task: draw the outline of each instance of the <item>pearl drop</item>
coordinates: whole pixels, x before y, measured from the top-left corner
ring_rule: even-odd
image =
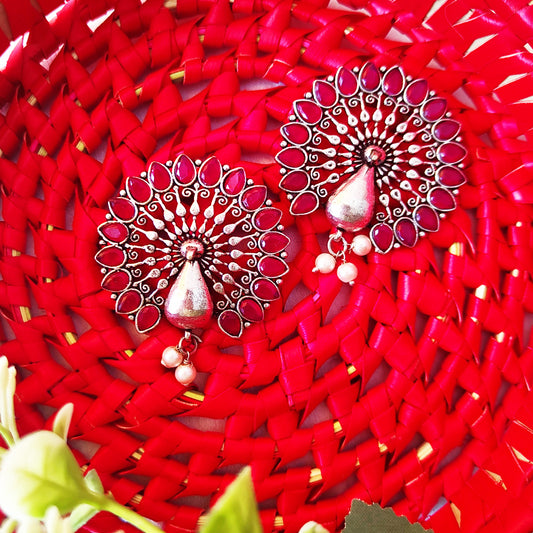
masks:
[[[168,346],[170,347],[165,348],[162,354],[161,364],[167,368],[173,368],[179,366],[183,361],[183,355],[177,348],[173,346]]]
[[[372,244],[368,236],[360,234],[354,237],[351,246],[354,253],[359,256],[363,256],[368,254],[371,250]]]
[[[316,270],[323,274],[327,274],[332,272],[335,268],[336,262],[335,258],[331,255],[327,253],[321,253],[316,257],[315,262],[315,266]]]
[[[177,367],[175,372],[175,376],[178,382],[185,386],[186,386],[193,382],[197,375],[197,371],[195,367],[190,363],[184,363]]]
[[[357,268],[354,264],[350,263],[342,263],[337,269],[337,276],[339,280],[345,283],[348,283],[356,279],[358,272]]]

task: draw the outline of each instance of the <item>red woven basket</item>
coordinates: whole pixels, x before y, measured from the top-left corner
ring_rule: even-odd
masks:
[[[527,532],[533,529],[533,413],[533,357],[528,318],[533,308],[532,270],[533,131],[532,70],[533,7],[525,0],[412,1],[352,0],[334,9],[324,0],[178,0],[73,0],[45,19],[59,1],[3,2],[13,36],[30,31],[16,43],[0,75],[0,181],[1,185],[0,266],[1,352],[20,370],[15,409],[23,433],[43,427],[54,410],[71,401],[75,407],[70,436],[83,468],[95,468],[116,499],[159,523],[169,532],[191,531],[242,466],[250,463],[265,531],[293,532],[311,518],[333,531],[340,529],[353,497],[382,504],[436,532]],[[353,287],[343,286],[335,276],[311,272],[329,226],[322,211],[295,220],[283,195],[274,197],[294,242],[280,300],[272,303],[264,319],[235,340],[214,326],[206,330],[194,360],[200,374],[193,387],[184,387],[159,364],[163,347],[177,343],[182,332],[164,322],[147,335],[137,334],[129,321],[117,315],[94,258],[108,202],[130,175],[138,175],[151,160],[167,161],[183,151],[195,159],[214,152],[224,164],[245,164],[248,174],[279,194],[279,165],[273,160],[281,141],[279,127],[314,80],[335,72],[340,65],[359,66],[368,60],[387,67],[398,63],[412,77],[423,77],[443,97],[461,125],[469,155],[456,210],[442,222],[440,230],[408,248],[368,256],[358,263],[360,274]],[[102,533],[126,527],[103,513],[84,527]]]

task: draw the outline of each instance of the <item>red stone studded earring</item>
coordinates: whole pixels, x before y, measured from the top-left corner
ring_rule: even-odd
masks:
[[[176,368],[176,378],[184,385],[191,383],[197,374],[189,358],[196,349],[200,338],[192,332],[205,328],[215,314],[220,330],[232,337],[239,337],[245,327],[262,320],[269,303],[281,296],[278,285],[289,267],[284,260],[289,240],[279,223],[282,213],[267,198],[267,188],[248,179],[243,168],[223,167],[216,157],[194,162],[185,153],[164,165],[154,161],[146,173],[128,178],[118,197],[110,199],[107,220],[98,227],[101,246],[94,259],[102,266],[102,287],[113,294],[116,312],[132,319],[138,331],[145,334],[157,326],[164,316],[169,323],[185,331],[178,345],[166,348],[163,353],[162,365]]]
[[[336,269],[340,281],[352,283],[357,276],[357,266],[348,260],[350,254],[364,256],[372,250],[383,253],[400,246],[413,247],[425,233],[438,231],[441,217],[455,209],[457,189],[467,181],[461,169],[467,152],[460,142],[460,125],[447,110],[447,101],[430,91],[427,80],[407,77],[400,66],[379,69],[370,61],[360,69],[339,68],[334,76],[315,81],[311,93],[293,103],[293,113],[280,131],[284,139],[276,158],[282,168],[280,188],[286,192],[294,215],[309,215],[324,202],[326,214],[333,227],[327,245],[328,251],[316,257],[315,271],[329,273]]]

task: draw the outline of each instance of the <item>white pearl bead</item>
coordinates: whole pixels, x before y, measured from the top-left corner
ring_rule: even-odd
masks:
[[[339,280],[345,283],[348,283],[356,279],[358,273],[358,269],[354,264],[350,263],[342,263],[337,269],[337,276]]]
[[[195,367],[190,363],[185,363],[177,367],[175,372],[175,376],[178,382],[185,386],[186,386],[193,382],[197,375],[197,371]]]
[[[315,266],[316,270],[323,274],[331,273],[335,269],[336,261],[335,257],[327,253],[321,253],[316,257],[315,262]]]
[[[162,354],[161,364],[167,368],[173,368],[179,366],[183,361],[183,355],[177,348],[173,346],[168,346],[170,347],[165,348]]]
[[[354,236],[351,247],[354,253],[359,256],[363,256],[368,254],[372,250],[372,245],[371,241],[368,236],[361,234]]]

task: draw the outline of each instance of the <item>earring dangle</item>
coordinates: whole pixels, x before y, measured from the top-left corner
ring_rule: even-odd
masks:
[[[106,221],[99,226],[100,248],[95,257],[102,268],[102,288],[111,292],[115,302],[115,311],[132,319],[139,333],[146,333],[156,327],[164,317],[171,324],[185,332],[177,346],[166,347],[162,356],[162,365],[176,369],[175,374],[180,383],[188,385],[195,379],[196,371],[191,360],[201,338],[192,331],[207,328],[215,315],[219,329],[231,337],[238,338],[246,327],[263,320],[265,309],[280,296],[279,284],[288,267],[285,258],[289,240],[280,224],[282,214],[267,197],[267,188],[248,179],[244,169],[223,167],[216,157],[194,162],[186,154],[180,154],[175,161],[151,163],[147,172],[127,178],[124,188],[117,197],[110,200]]]
[[[281,167],[280,188],[287,193],[293,215],[309,215],[325,202],[325,212],[333,227],[328,240],[327,250],[316,258],[314,271],[329,273],[336,269],[340,281],[352,283],[357,276],[357,266],[348,260],[350,255],[364,256],[371,252],[386,253],[401,246],[412,247],[428,232],[437,232],[446,213],[455,209],[458,188],[466,182],[462,163],[467,154],[459,136],[460,123],[452,118],[445,99],[434,95],[426,80],[407,77],[400,66],[379,69],[371,61],[359,69],[339,68],[334,76],[314,81],[312,91],[293,103],[293,112],[281,129],[283,140],[276,158]]]

